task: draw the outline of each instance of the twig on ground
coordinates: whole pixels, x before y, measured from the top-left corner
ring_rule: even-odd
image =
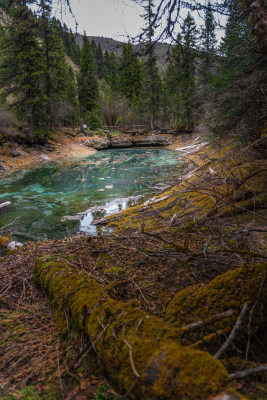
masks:
[[[229,380],[240,379],[250,375],[262,372],[267,371],[267,363],[260,366],[245,370],[236,372],[231,374],[229,374],[228,378]]]
[[[248,308],[248,304],[246,302],[243,307],[231,332],[228,338],[227,339],[218,351],[214,356],[215,358],[219,359],[229,346],[233,340],[242,323],[243,319]]]
[[[180,329],[178,329],[182,332],[189,331],[193,331],[201,328],[228,317],[233,315],[234,311],[231,309],[223,313],[216,315],[215,316],[205,320],[199,321],[195,323],[190,324],[185,326]]]
[[[132,348],[131,346],[127,341],[124,336],[125,329],[125,325],[124,327],[123,332],[123,341],[129,349],[129,354],[131,366],[134,374],[137,378],[140,378],[140,376],[135,367],[132,354]]]
[[[252,315],[255,308],[258,302],[262,291],[263,285],[265,281],[266,275],[266,271],[264,271],[263,278],[261,282],[260,288],[258,294],[256,301],[251,309],[249,314],[248,331],[248,340],[246,350],[246,354],[245,361],[249,360],[248,359],[248,354],[250,345],[251,333],[251,325]]]

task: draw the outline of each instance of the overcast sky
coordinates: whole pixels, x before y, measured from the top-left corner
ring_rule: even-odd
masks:
[[[78,23],[77,31],[81,33],[85,30],[88,36],[99,36],[110,37],[122,41],[127,39],[127,35],[134,36],[137,34],[143,22],[140,16],[143,10],[130,0],[71,0],[72,10]],[[62,20],[75,31],[75,22],[73,18],[63,11]],[[59,8],[56,7],[58,11],[57,16],[60,17]]]
[[[88,36],[101,36],[115,39],[121,41],[127,41],[127,36],[135,37],[143,26],[144,22],[141,16],[143,13],[143,9],[131,0],[70,0],[73,13],[78,24],[77,31],[80,33],[86,32]],[[58,18],[62,20],[75,32],[75,19],[65,10],[63,10],[61,15],[59,7],[55,5],[56,14]],[[197,14],[192,16],[194,16],[197,24],[200,25],[204,23]],[[182,17],[186,15],[188,10],[184,9],[181,13]],[[219,41],[223,32],[216,33]],[[158,0],[155,1],[157,4]]]

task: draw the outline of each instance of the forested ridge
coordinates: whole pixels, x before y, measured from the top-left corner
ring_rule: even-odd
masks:
[[[266,114],[267,98],[266,37],[267,11],[262,0],[213,2],[133,0],[142,5],[144,25],[139,37],[122,44],[120,52],[104,49],[86,34],[77,36],[66,24],[53,17],[52,0],[1,0],[0,59],[0,158],[8,148],[17,160],[23,156],[16,153],[18,146],[40,152],[59,152],[61,136],[78,147],[84,142],[98,150],[108,148],[172,143],[171,149],[179,151],[183,162],[171,187],[118,213],[101,217],[93,222],[99,231],[95,236],[80,234],[47,241],[28,234],[25,244],[18,243],[14,223],[1,224],[1,216],[12,202],[0,203],[0,278],[0,397],[4,400],[27,399],[48,400],[117,400],[122,398],[140,400],[263,400],[267,393],[267,345],[266,340],[267,316],[266,235]],[[168,38],[171,43],[165,61],[160,60],[156,44]],[[218,15],[225,15],[226,22],[223,39],[217,41]],[[0,179],[8,177],[5,164],[0,160]],[[71,3],[67,0],[58,2],[71,10]],[[181,7],[186,11],[183,18],[178,18]],[[74,161],[69,168],[76,168],[80,161]],[[196,16],[196,10],[202,15],[201,24]],[[45,162],[54,160],[41,153]],[[81,212],[78,203],[72,208]],[[181,28],[175,33],[178,20]]]
[[[207,117],[206,122],[215,136],[227,136],[232,129],[237,129],[242,140],[257,134],[263,128],[266,103],[264,91],[266,77],[265,56],[254,51],[255,40],[247,20],[238,18],[243,9],[240,4],[234,1],[227,2],[226,9],[230,15],[226,27],[225,36],[220,44],[216,41],[216,23],[210,2],[204,12],[202,26],[198,28],[190,11],[184,20],[177,38],[177,44],[170,47],[168,60],[165,65],[159,64],[154,48],[154,29],[146,30],[155,16],[155,7],[152,1],[148,6],[144,6],[144,27],[143,43],[138,50],[129,42],[124,44],[120,56],[116,55],[111,51],[103,51],[100,44],[96,45],[94,40],[89,42],[85,33],[81,49],[77,44],[74,33],[52,15],[51,2],[47,1],[40,2],[40,7],[33,13],[24,2],[17,1],[8,9],[4,1],[2,7],[7,9],[8,17],[13,24],[1,27],[1,51],[2,55],[1,72],[3,107],[7,107],[14,111],[18,121],[27,122],[29,127],[28,134],[31,140],[35,137],[48,138],[50,131],[58,125],[77,125],[81,119],[94,129],[124,123],[144,124],[151,128],[155,126],[177,128],[181,130],[189,131],[203,119],[203,114]],[[205,114],[208,103],[212,111]],[[218,118],[219,113],[224,112],[224,119]],[[29,47],[29,31],[32,36]]]

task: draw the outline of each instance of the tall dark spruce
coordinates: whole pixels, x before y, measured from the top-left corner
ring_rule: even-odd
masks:
[[[9,103],[10,108],[15,111],[19,119],[28,121],[28,135],[30,140],[33,140],[34,133],[36,128],[36,115],[41,110],[44,103],[44,95],[42,91],[42,82],[44,78],[44,58],[42,48],[37,36],[38,28],[38,21],[32,14],[23,1],[17,0],[10,11],[12,23],[7,29],[1,40],[1,52],[2,56],[0,68],[0,79],[3,90],[1,95],[6,99],[12,99]]]
[[[81,118],[85,118],[86,113],[91,112],[97,108],[99,99],[99,89],[97,77],[97,70],[94,58],[92,52],[90,44],[86,35],[84,33],[83,40],[83,46],[81,52],[80,70],[78,76],[78,93],[80,105]]]

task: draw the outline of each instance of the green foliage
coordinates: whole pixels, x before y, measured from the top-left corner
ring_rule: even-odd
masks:
[[[205,10],[204,26],[202,26],[200,38],[201,48],[202,48],[201,57],[203,61],[203,66],[201,69],[202,78],[206,81],[210,80],[209,79],[209,75],[211,71],[212,63],[216,48],[216,35],[215,33],[216,25],[213,13],[211,9],[211,5],[210,1],[209,1]]]
[[[4,397],[4,400],[15,400],[19,398],[21,400],[41,400],[41,398],[37,392],[35,390],[33,386],[29,386],[17,392],[13,395],[8,395]]]
[[[29,137],[32,141],[33,136],[46,138],[53,125],[64,122],[73,123],[77,120],[78,104],[74,75],[67,64],[62,40],[59,34],[59,25],[57,20],[51,17],[51,0],[41,0],[37,15],[33,15],[23,1],[16,0],[10,10],[10,15],[13,23],[2,33],[1,42],[1,51],[3,56],[0,66],[0,81],[3,88],[2,97],[9,107],[15,111],[20,120],[28,120],[29,128]]]
[[[32,139],[34,132],[36,121],[36,113],[43,108],[44,96],[41,83],[44,77],[44,58],[41,46],[37,38],[37,20],[22,2],[17,1],[11,11],[12,23],[3,37],[1,41],[1,51],[3,56],[0,66],[0,83],[4,89],[2,95],[6,98],[11,95],[13,100],[10,104],[11,109],[15,110],[19,119],[27,118],[29,125],[29,138]]]
[[[120,72],[119,77],[119,92],[123,95],[130,101],[133,106],[137,107],[140,98],[141,80],[141,64],[137,56],[131,43],[128,43],[123,45],[122,53],[119,62],[119,68]]]
[[[174,126],[178,126],[190,131],[193,127],[194,107],[194,98],[196,91],[196,46],[196,26],[193,18],[189,12],[184,21],[182,28],[182,33],[178,35],[177,40],[179,44],[173,49],[167,70],[165,83],[166,85],[166,91],[165,95],[167,102],[167,112],[171,121]]]
[[[99,115],[96,111],[91,111],[86,113],[85,121],[87,125],[88,125],[90,129],[97,129],[102,127],[102,121]]]
[[[214,112],[210,121],[210,128],[217,138],[224,137],[230,134],[235,134],[240,143],[246,143],[248,139],[260,135],[265,122],[267,110],[266,101],[266,97],[263,90],[267,79],[266,60],[266,56],[252,52],[253,48],[254,38],[252,37],[251,30],[247,22],[239,19],[240,6],[237,2],[231,1],[229,7],[230,16],[227,23],[225,37],[221,46],[222,57],[219,69],[212,82],[212,91]]]
[[[99,43],[96,49],[95,56],[95,60],[97,68],[97,75],[99,79],[102,79],[103,75],[104,62],[104,58],[102,48],[100,44],[101,43]]]
[[[46,111],[43,122],[45,129],[51,130],[51,126],[59,122],[59,118],[60,114],[59,111],[61,107],[67,100],[67,82],[70,87],[70,79],[69,70],[66,62],[63,43],[57,32],[57,27],[56,20],[51,18],[51,0],[42,0],[41,3],[40,32],[43,44],[44,57],[45,61],[44,66],[44,75],[45,73],[44,85],[45,101]],[[38,120],[41,121],[41,115]],[[75,96],[74,90],[73,95]]]
[[[142,114],[145,115],[149,122],[151,130],[153,129],[155,120],[158,116],[159,112],[161,95],[162,84],[157,62],[157,58],[154,49],[154,44],[153,39],[155,27],[153,21],[155,17],[155,13],[153,12],[154,4],[152,0],[148,0],[143,8],[144,8],[145,13],[143,17],[146,22],[146,26],[143,33],[146,37],[146,50],[147,56],[143,66],[144,71],[143,75],[142,96],[141,106],[142,110]]]
[[[104,385],[99,388],[98,392],[94,398],[90,399],[91,400],[114,400],[118,399],[116,397],[112,395],[106,395],[107,389],[106,385]]]
[[[94,110],[98,106],[99,94],[98,82],[96,74],[96,66],[91,48],[88,39],[84,33],[83,40],[83,46],[81,51],[81,55],[80,70],[78,77],[78,94],[80,103],[81,115],[85,115],[86,112]]]

